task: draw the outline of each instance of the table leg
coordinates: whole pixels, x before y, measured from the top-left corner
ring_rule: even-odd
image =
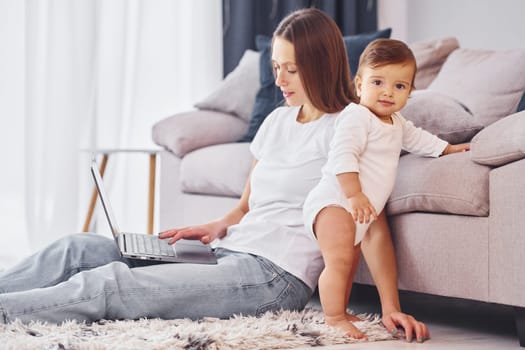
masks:
[[[98,193],[96,186],[94,186],[87,215],[85,221],[82,232],[88,232],[90,227],[90,223],[92,218],[95,206]],[[101,161],[100,170],[101,176],[103,176],[105,171],[109,155],[107,154],[103,154],[102,163]]]
[[[148,225],[147,230],[148,234],[153,234],[154,218],[154,212],[155,190],[156,166],[156,153],[150,153],[149,172],[149,183],[148,206]]]

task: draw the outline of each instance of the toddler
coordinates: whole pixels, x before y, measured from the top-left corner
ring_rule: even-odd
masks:
[[[322,171],[322,177],[318,185],[309,193],[304,206],[305,225],[317,239],[323,256],[325,267],[319,278],[319,292],[326,323],[341,329],[354,338],[363,338],[363,333],[351,322],[359,319],[347,313],[346,309],[359,253],[359,245],[371,223],[383,209],[394,185],[401,149],[424,156],[437,157],[441,155],[469,150],[469,144],[451,145],[428,132],[414,126],[412,122],[405,120],[399,112],[405,105],[413,88],[416,69],[415,57],[406,44],[401,41],[390,39],[377,39],[369,44],[360,57],[359,67],[355,79],[355,86],[360,104],[350,103],[338,116],[335,126],[335,133],[330,145],[328,160]],[[347,234],[343,237],[332,233],[335,226],[342,227]]]

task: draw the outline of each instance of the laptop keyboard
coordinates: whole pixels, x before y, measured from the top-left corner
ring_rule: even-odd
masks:
[[[174,249],[164,241],[160,239],[156,236],[141,234],[134,234],[126,233],[125,236],[126,240],[127,250],[131,252],[135,252],[139,254],[143,254],[161,256],[176,256]]]

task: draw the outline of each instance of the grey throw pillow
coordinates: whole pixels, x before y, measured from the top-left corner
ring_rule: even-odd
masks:
[[[515,112],[525,89],[525,50],[521,49],[501,50],[489,50],[460,48],[453,51],[448,57],[437,76],[428,87],[427,89],[452,96],[467,106],[484,126],[488,125]]]
[[[204,110],[197,110],[176,114],[159,121],[152,127],[152,139],[157,145],[162,146],[176,155],[181,158],[188,153],[194,150],[204,147],[217,144],[234,142],[246,132],[247,128],[247,122],[230,114],[220,112]]]
[[[201,101],[197,102],[194,106],[200,109],[217,111],[235,115],[248,122],[255,102],[255,96],[259,87],[259,53],[252,50],[246,50],[237,67],[225,77],[225,78],[211,94]]]
[[[437,92],[426,90],[417,90],[412,92],[407,104],[401,111],[401,113],[405,119],[412,121],[416,127],[420,127],[429,132],[452,144],[468,142],[477,132],[483,128],[482,124],[460,103],[452,97]]]
[[[525,158],[525,110],[504,118],[490,125],[476,135],[473,139],[471,145],[471,159],[478,163],[493,166],[500,166],[510,162]]]
[[[446,59],[450,54],[450,53],[459,48],[459,41],[454,37],[447,37],[443,38],[420,41],[410,44],[410,48],[413,52],[416,59],[417,69],[415,80],[415,89],[426,89],[431,82],[435,79]]]

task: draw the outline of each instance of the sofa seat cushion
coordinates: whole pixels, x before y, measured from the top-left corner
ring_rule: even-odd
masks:
[[[427,158],[409,154],[401,157],[394,190],[389,199],[386,209],[388,215],[395,215],[410,212],[427,212],[477,216],[489,216],[489,177],[490,167],[476,163],[470,160],[469,152],[453,154],[438,158]]]
[[[236,197],[240,197],[242,193],[253,161],[253,157],[249,149],[249,143],[228,143],[201,148],[185,155],[181,162],[180,175],[181,191],[189,193],[193,193],[222,196]]]

